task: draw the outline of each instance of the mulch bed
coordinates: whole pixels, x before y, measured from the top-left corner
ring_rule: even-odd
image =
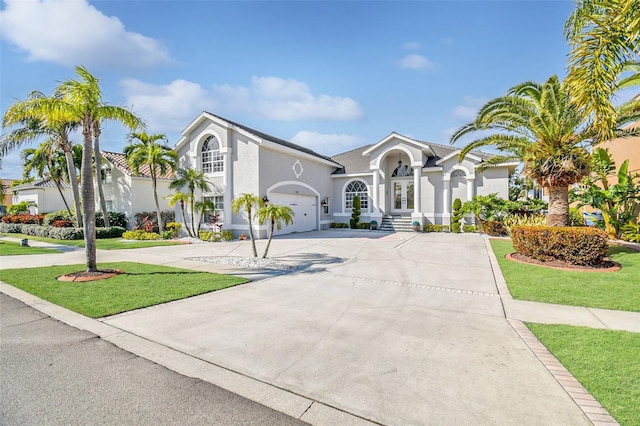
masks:
[[[78,282],[84,282],[100,280],[111,278],[124,273],[124,271],[116,269],[104,269],[93,272],[81,271],[74,272],[67,274],[63,275],[57,278],[59,281]]]
[[[621,265],[609,259],[605,259],[600,265],[593,266],[577,265],[558,259],[553,259],[544,261],[529,257],[517,252],[506,255],[506,259],[522,263],[545,267],[554,269],[570,271],[593,272],[614,272],[621,269]]]

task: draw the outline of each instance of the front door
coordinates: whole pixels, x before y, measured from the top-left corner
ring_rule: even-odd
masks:
[[[412,179],[410,180],[404,179],[402,180],[394,180],[391,182],[393,190],[392,211],[398,213],[414,211],[414,183]]]

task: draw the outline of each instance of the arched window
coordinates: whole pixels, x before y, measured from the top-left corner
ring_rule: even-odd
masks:
[[[453,179],[466,179],[466,174],[463,170],[457,169],[452,172],[450,176],[452,180]]]
[[[220,151],[220,145],[215,136],[209,136],[204,142],[201,150],[202,168],[204,173],[222,172],[224,168],[223,163],[223,157]]]
[[[345,189],[345,208],[350,211],[353,207],[353,200],[355,196],[359,196],[361,201],[361,211],[368,211],[368,205],[369,199],[367,187],[366,183],[360,180],[356,180],[349,183]]]
[[[392,176],[393,177],[404,177],[413,176],[413,168],[412,168],[407,165],[403,165],[401,161],[398,162],[398,167],[393,171]]]

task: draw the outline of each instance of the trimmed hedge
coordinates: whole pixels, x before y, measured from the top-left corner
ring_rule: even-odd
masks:
[[[514,248],[519,252],[530,257],[541,260],[560,259],[576,265],[586,265],[595,266],[601,264],[607,255],[608,245],[608,237],[606,232],[590,227],[560,227],[538,226],[514,226],[511,230],[511,236]]]
[[[462,228],[464,233],[476,233],[480,231],[479,227],[475,225],[463,225]]]
[[[349,228],[349,224],[341,222],[333,222],[330,224],[330,228]]]
[[[450,228],[449,225],[426,224],[424,227],[424,232],[450,232]]]
[[[50,226],[43,226],[31,224],[16,224],[0,223],[0,232],[7,233],[19,233],[27,235],[65,240],[79,240],[84,238],[83,229],[70,227],[62,228]],[[96,228],[96,239],[121,237],[126,230],[121,227],[112,227],[106,228]]]
[[[160,234],[153,232],[147,232],[143,230],[135,230],[133,231],[127,231],[123,233],[122,238],[129,240],[156,240],[160,239]]]
[[[492,221],[486,220],[488,221],[481,221],[482,231],[486,234],[490,236],[508,236],[508,230],[504,223],[496,221]]]
[[[6,215],[2,218],[2,222],[7,223],[32,224],[41,224],[46,215],[42,214],[37,215],[25,214],[14,214],[12,215]]]

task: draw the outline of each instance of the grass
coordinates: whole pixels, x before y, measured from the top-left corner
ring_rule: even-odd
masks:
[[[68,273],[85,270],[85,265],[70,265],[33,268],[0,270],[0,280],[46,300],[89,317],[97,318],[193,296],[245,283],[248,279],[226,275],[188,270],[164,266],[125,262],[99,264],[98,268],[121,269],[126,273],[109,279],[87,282],[58,282],[57,277]]]
[[[609,254],[611,259],[621,264],[622,269],[616,272],[592,272],[564,271],[519,263],[505,259],[505,255],[514,251],[512,244],[509,240],[491,240],[491,244],[512,296],[516,299],[567,305],[640,312],[640,252],[630,249],[616,246],[610,247]]]
[[[610,413],[622,425],[640,425],[640,364],[639,359],[640,333],[635,333],[559,325],[526,324],[536,336],[581,383]]]
[[[26,255],[37,254],[46,254],[61,253],[61,251],[49,248],[31,247],[22,247],[20,243],[7,241],[0,241],[0,256]]]
[[[106,250],[131,249],[136,248],[142,248],[160,246],[166,246],[184,244],[177,241],[156,240],[146,241],[125,241],[120,238],[107,238],[105,239],[96,239],[96,245],[97,249]],[[0,236],[10,237],[22,239],[26,238],[30,240],[46,242],[54,244],[80,247],[84,247],[84,240],[63,240],[51,238],[31,236],[29,235],[13,233],[0,233]]]

